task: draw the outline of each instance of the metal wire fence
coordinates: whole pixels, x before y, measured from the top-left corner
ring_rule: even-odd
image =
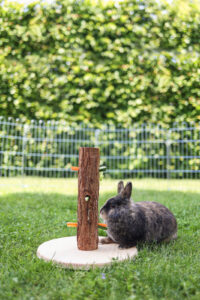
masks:
[[[79,125],[72,127],[63,122],[58,122],[50,121],[46,122],[38,121],[32,121],[29,123],[24,123],[17,120],[0,118],[0,176],[6,177],[23,175],[32,176],[55,177],[75,177],[76,175],[70,168],[71,165],[75,166],[78,165],[78,157],[79,147],[99,147],[101,155],[101,163],[107,166],[106,176],[113,178],[141,178],[145,177],[158,178],[200,178],[200,124],[191,124],[185,123],[179,124],[175,124],[170,128],[165,128],[159,125],[150,124],[138,125],[127,128],[115,128],[111,126],[103,126],[97,129],[89,126]]]

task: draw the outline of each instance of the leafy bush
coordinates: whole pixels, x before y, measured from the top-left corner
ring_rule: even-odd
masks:
[[[128,125],[140,122],[159,122],[163,124],[170,124],[174,121],[200,121],[200,59],[199,55],[200,9],[197,1],[174,1],[174,5],[154,0],[126,0],[118,4],[110,2],[104,5],[100,2],[92,3],[88,1],[57,0],[53,5],[40,5],[36,2],[25,9],[22,5],[4,3],[0,8],[0,103],[1,115],[25,119],[49,119],[66,120],[70,122],[83,122],[96,124],[109,123]]]

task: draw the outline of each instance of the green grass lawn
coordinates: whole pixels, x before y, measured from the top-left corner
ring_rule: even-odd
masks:
[[[133,200],[138,201],[159,201],[172,210],[178,220],[178,239],[171,243],[152,246],[144,246],[139,248],[137,259],[119,263],[115,262],[110,267],[98,268],[87,271],[76,271],[65,269],[38,259],[36,255],[37,246],[48,240],[76,234],[76,228],[66,229],[65,220],[76,221],[77,195],[77,180],[60,179],[20,178],[9,179],[1,178],[0,185],[0,299],[54,299],[143,299],[200,299],[200,182],[189,180],[175,181],[153,180],[133,180]],[[117,181],[104,180],[101,184],[99,207],[103,204],[105,200],[116,193]],[[101,236],[104,231],[100,231]]]

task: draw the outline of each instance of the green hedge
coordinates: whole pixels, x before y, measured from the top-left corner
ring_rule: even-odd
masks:
[[[140,122],[159,122],[163,124],[170,124],[175,121],[200,121],[200,44],[199,40],[200,28],[200,6],[198,1],[180,0],[171,4],[154,0],[125,0],[120,4],[84,1],[61,0],[52,5],[46,4],[42,6],[35,3],[25,8],[16,4],[4,4],[0,6],[0,114],[6,117],[12,116],[16,118],[27,119],[46,119],[66,120],[70,122],[83,122],[96,124],[110,123],[127,125]]]

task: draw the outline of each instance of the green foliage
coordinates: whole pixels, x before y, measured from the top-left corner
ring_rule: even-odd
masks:
[[[2,178],[0,193],[0,214],[1,226],[0,235],[1,239],[0,248],[0,280],[1,284],[0,293],[0,299],[10,300],[33,299],[70,299],[118,300],[123,299],[150,300],[164,299],[175,300],[186,299],[198,300],[200,296],[199,240],[200,230],[199,224],[200,194],[200,185],[195,181],[176,181],[168,182],[160,180],[134,180],[134,201],[158,201],[171,209],[177,218],[178,224],[178,239],[172,243],[148,246],[138,248],[138,255],[134,261],[116,262],[110,267],[92,269],[86,272],[77,270],[75,271],[62,268],[38,259],[36,255],[37,247],[42,243],[49,240],[66,236],[76,235],[76,229],[66,227],[65,220],[76,221],[77,215],[77,180],[56,179],[50,180],[38,178],[10,179]],[[101,185],[99,207],[109,198],[116,194],[117,182],[104,180]],[[101,229],[101,235],[106,234]]]
[[[89,122],[95,124],[110,123],[127,125],[140,122],[160,122],[168,125],[174,121],[200,121],[200,59],[199,55],[200,9],[197,1],[175,1],[173,5],[163,1],[150,0],[146,1],[126,0],[116,5],[114,2],[92,1],[57,0],[53,5],[40,5],[36,2],[25,9],[20,5],[6,3],[0,6],[0,103],[1,115],[17,117],[24,119],[63,119],[69,122]],[[186,13],[181,13],[177,8],[181,7],[184,12],[187,5]]]

